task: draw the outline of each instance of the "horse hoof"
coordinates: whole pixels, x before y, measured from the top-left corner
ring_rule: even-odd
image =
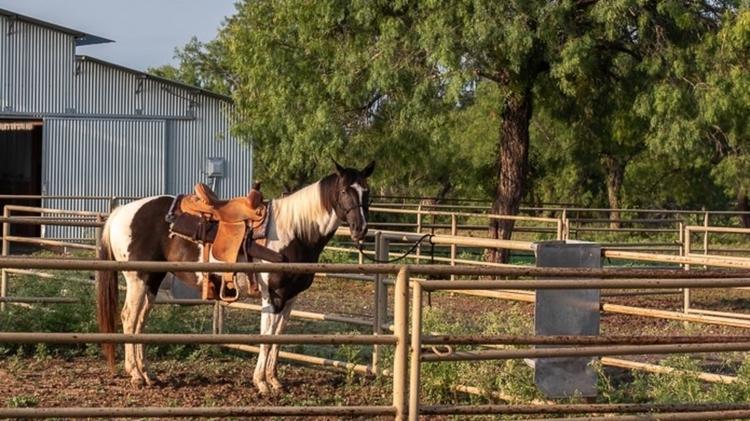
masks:
[[[150,387],[154,386],[158,386],[162,384],[159,378],[154,375],[150,374],[147,374],[144,376],[145,384]]]
[[[261,395],[268,395],[270,394],[270,390],[266,382],[262,381],[255,381],[254,383],[258,390]]]
[[[130,381],[131,385],[134,389],[139,389],[143,388],[146,384],[146,381],[141,377],[132,377]]]
[[[276,379],[272,379],[269,381],[274,392],[282,392],[284,391],[284,387],[282,383],[278,380]]]

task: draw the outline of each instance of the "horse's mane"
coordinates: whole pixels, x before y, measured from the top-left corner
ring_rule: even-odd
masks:
[[[276,228],[280,236],[288,236],[288,238],[298,238],[308,241],[314,242],[323,235],[327,224],[331,223],[333,206],[330,196],[330,189],[335,189],[335,176],[331,175],[319,181],[302,188],[287,196],[273,200],[272,210]]]

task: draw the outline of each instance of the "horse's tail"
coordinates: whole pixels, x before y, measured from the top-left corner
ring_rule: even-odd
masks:
[[[97,317],[100,333],[114,333],[116,324],[116,316],[118,301],[118,294],[117,271],[112,271],[98,270],[96,274],[97,306]],[[109,238],[109,226],[112,219],[111,214],[102,231],[101,246],[98,252],[98,259],[106,261],[113,260]],[[103,353],[108,363],[111,372],[115,374],[115,345],[111,343],[104,343],[102,346]]]

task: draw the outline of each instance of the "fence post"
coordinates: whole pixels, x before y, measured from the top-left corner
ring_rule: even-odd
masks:
[[[691,230],[687,227],[683,227],[681,231],[682,231],[682,237],[683,241],[682,252],[685,257],[691,253]],[[690,288],[683,288],[683,312],[687,314],[690,310]],[[690,269],[690,265],[685,263],[684,268],[688,272]]]
[[[95,242],[97,259],[100,254],[101,249],[102,245],[101,243],[102,237],[103,227],[101,226],[97,226],[94,231],[95,231]],[[103,221],[101,215],[97,215],[95,219],[97,223],[102,223]]]
[[[707,210],[704,214],[704,219],[703,224],[704,228],[706,228],[704,231],[703,245],[704,249],[704,255],[708,255],[708,231],[707,229],[709,225],[709,213]]]
[[[2,226],[2,256],[4,257],[9,255],[9,242],[7,239],[10,233],[9,231],[10,229],[9,223],[6,219]],[[1,269],[0,293],[0,297],[5,298],[7,297],[7,273],[5,269]],[[10,210],[5,207],[4,206],[3,215],[6,218],[10,216]],[[0,302],[0,311],[5,311],[6,306],[4,302]]]
[[[563,225],[562,236],[561,240],[567,240],[569,237],[570,232],[569,231],[569,223],[567,213],[567,208],[564,207],[562,210],[562,214],[561,217]]]
[[[407,405],[406,406],[407,364],[407,359],[409,346],[408,319],[408,295],[409,273],[408,267],[405,266],[400,269],[397,277],[394,289],[394,333],[397,339],[394,353],[393,372],[393,405],[396,409],[396,420],[404,420],[406,415]]]
[[[220,300],[216,300],[214,305],[212,330],[214,334],[223,334],[224,311],[224,307],[221,303]]]
[[[409,408],[408,412],[410,421],[419,421],[419,415],[420,390],[421,358],[421,342],[422,320],[422,286],[420,282],[414,282],[412,286],[412,318],[411,341],[411,358],[409,388]]]
[[[417,209],[417,226],[416,230],[418,234],[421,234],[422,230],[422,203],[420,202]],[[420,262],[421,252],[421,245],[420,243],[417,247],[416,252],[417,262]]]
[[[387,287],[385,283],[386,274],[375,274],[374,291],[373,316],[373,334],[378,335],[383,333],[383,327],[384,322],[387,318]],[[377,260],[384,261],[388,259],[388,242],[379,230],[375,234],[375,256]],[[372,367],[373,371],[376,375],[380,375],[380,351],[378,345],[373,345],[372,362]]]
[[[450,247],[450,266],[456,266],[457,245],[453,242]],[[455,213],[451,213],[451,235],[456,237],[457,233],[457,219]],[[451,280],[455,280],[455,275],[451,273],[450,278]]]

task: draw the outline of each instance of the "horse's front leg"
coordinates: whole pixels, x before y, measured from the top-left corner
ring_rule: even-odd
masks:
[[[259,277],[260,279],[259,285],[261,293],[261,307],[260,330],[260,335],[271,335],[275,316],[273,307],[270,300],[270,294],[268,286],[268,273],[261,273]],[[268,344],[260,344],[260,349],[253,376],[253,382],[261,394],[267,394],[271,392],[266,381],[266,373],[265,368],[268,355],[270,349]]]
[[[277,391],[283,390],[283,384],[277,379],[277,364],[280,348],[280,344],[273,344],[270,349],[267,360],[265,369],[266,373],[266,379],[273,389]],[[274,324],[272,334],[276,335],[280,335],[283,331],[286,324],[289,319],[295,298],[295,297],[286,302],[282,311],[277,314],[274,320]]]
[[[266,381],[266,373],[265,368],[270,348],[268,344],[260,344],[259,348],[260,348],[256,365],[253,376],[253,382],[261,394],[267,394],[271,392]],[[261,311],[260,334],[263,335],[271,335],[273,324],[273,320],[276,316],[273,311],[273,307],[265,297],[268,294],[264,294]]]

